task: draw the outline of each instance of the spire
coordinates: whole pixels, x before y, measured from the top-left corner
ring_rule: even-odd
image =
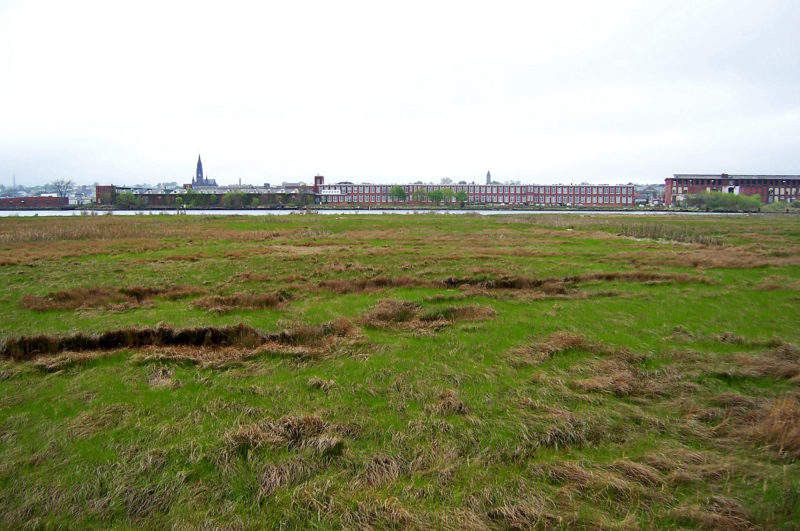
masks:
[[[203,169],[200,154],[198,154],[197,168],[196,172],[196,176],[198,183],[198,184],[202,184],[203,179],[204,181],[203,174]]]
[[[490,171],[487,171],[486,180],[486,185],[490,185],[491,183],[491,176]]]

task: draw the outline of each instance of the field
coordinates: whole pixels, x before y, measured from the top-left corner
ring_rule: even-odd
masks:
[[[800,528],[800,224],[796,216],[584,216],[566,215],[441,215],[210,217],[175,216],[0,218],[0,527],[93,528],[494,528]]]

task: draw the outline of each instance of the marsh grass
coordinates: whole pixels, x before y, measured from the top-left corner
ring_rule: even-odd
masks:
[[[613,216],[295,216],[250,218],[139,216],[134,218],[6,219],[0,226],[0,451],[0,528],[364,528],[500,529],[515,528],[792,528],[800,511],[797,302],[800,298],[800,237],[795,220],[782,217],[665,217],[646,221]]]

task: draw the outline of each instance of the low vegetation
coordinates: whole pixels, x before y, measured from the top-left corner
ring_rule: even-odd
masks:
[[[686,203],[690,206],[709,211],[719,211],[734,212],[738,211],[751,212],[760,211],[762,204],[759,195],[750,196],[721,192],[705,192],[687,196]]]
[[[789,216],[582,216],[578,215],[342,216],[294,215],[258,217],[88,216],[69,218],[3,218],[0,235],[0,528],[354,528],[365,529],[650,528],[795,529],[800,511],[800,347],[796,308],[800,295],[800,228]]]

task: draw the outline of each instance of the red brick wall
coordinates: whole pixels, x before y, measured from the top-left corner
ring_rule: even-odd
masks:
[[[0,198],[0,207],[36,208],[56,208],[66,206],[68,205],[68,199],[60,197],[48,197],[35,196],[31,197]]]

